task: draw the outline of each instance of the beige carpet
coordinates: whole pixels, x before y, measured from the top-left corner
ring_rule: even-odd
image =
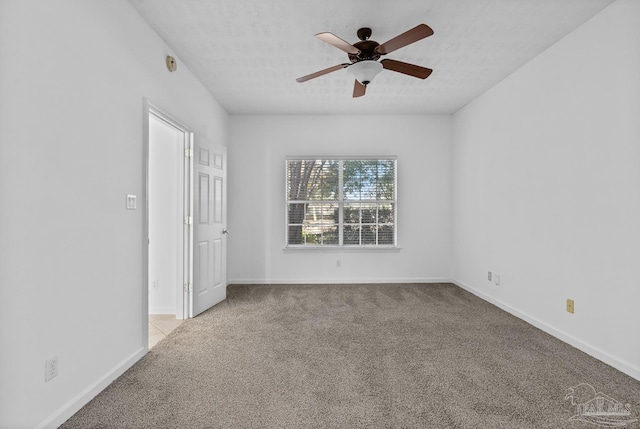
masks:
[[[586,384],[631,407],[629,420],[640,416],[640,383],[449,283],[389,285],[235,285],[228,288],[228,300],[180,326],[145,357],[62,426],[66,428],[528,428],[598,428],[594,424],[570,419],[577,414],[577,407],[565,398],[574,385],[574,404]],[[627,427],[640,428],[640,421]]]

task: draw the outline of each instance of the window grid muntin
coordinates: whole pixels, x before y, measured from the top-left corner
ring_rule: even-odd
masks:
[[[343,224],[343,228],[353,228],[359,230],[359,239],[358,243],[343,242],[343,245],[348,246],[361,245],[381,245],[380,241],[381,230],[386,231],[385,227],[391,227],[391,243],[383,243],[382,245],[393,245],[395,236],[395,222],[380,222],[380,212],[381,206],[390,206],[391,217],[395,220],[395,211],[394,209],[395,203],[386,200],[382,202],[373,203],[371,202],[345,203],[343,205],[343,214],[352,208],[357,208],[359,214],[358,218],[358,222],[350,222],[345,220]],[[375,231],[375,243],[371,244],[362,242],[362,236],[363,228],[370,228]],[[366,222],[362,215],[363,209],[363,205],[368,209],[374,208],[375,214],[371,222]]]
[[[321,238],[317,244],[309,244],[306,239],[306,234],[300,244],[291,242],[290,226],[297,226],[304,228],[304,222],[297,224],[289,223],[290,217],[286,216],[286,247],[395,247],[397,243],[397,161],[395,157],[387,157],[371,158],[363,157],[341,158],[307,158],[287,158],[285,163],[286,173],[286,193],[287,213],[291,204],[337,204],[337,211],[338,223],[321,223]],[[324,165],[337,165],[338,179],[337,189],[338,199],[322,199],[290,200],[290,187],[290,163],[300,161],[313,163],[320,162]],[[344,170],[344,162],[357,161],[361,163],[370,164],[376,161],[375,195],[379,199],[362,198],[362,186],[360,186],[359,199],[349,199],[345,197]],[[360,223],[346,223],[344,217],[344,205],[357,205],[375,206],[375,221],[370,223],[362,223],[362,215],[359,216]],[[382,194],[380,187],[383,183],[379,179],[380,168],[381,164],[386,168],[386,172],[391,174],[385,185],[390,188],[391,196],[380,198]],[[326,244],[324,238],[324,225],[337,227],[338,237],[338,243]],[[345,229],[347,227],[358,226],[358,243],[349,244],[345,242]],[[389,212],[390,222],[380,222],[380,210],[382,206],[390,207]],[[374,232],[372,242],[363,244],[363,226]],[[358,180],[363,181],[361,173]]]

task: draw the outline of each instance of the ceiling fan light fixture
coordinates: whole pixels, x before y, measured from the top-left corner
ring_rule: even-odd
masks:
[[[356,80],[357,80],[364,85],[368,85],[375,77],[379,73],[383,70],[382,64],[374,60],[364,60],[357,62],[348,67],[347,71],[354,76]]]

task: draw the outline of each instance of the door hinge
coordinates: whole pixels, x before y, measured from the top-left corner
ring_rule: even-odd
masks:
[[[185,293],[192,292],[193,290],[193,285],[191,283],[188,283],[184,284],[184,291]]]
[[[193,148],[187,148],[189,149],[185,149],[185,157],[188,158],[192,158],[193,156]]]
[[[187,225],[191,225],[193,224],[193,220],[192,216],[186,216],[184,219],[184,224]]]

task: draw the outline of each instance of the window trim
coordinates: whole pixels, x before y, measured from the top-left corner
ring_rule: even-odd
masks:
[[[398,163],[397,156],[393,155],[381,156],[286,156],[284,163],[284,209],[285,213],[284,220],[284,251],[290,250],[319,251],[339,251],[343,250],[352,251],[362,251],[366,252],[373,251],[391,251],[400,250],[398,242]],[[393,244],[376,245],[330,244],[313,245],[303,244],[288,244],[288,208],[290,202],[288,198],[288,181],[287,174],[289,161],[295,161],[298,160],[325,160],[338,161],[342,164],[343,161],[354,160],[390,160],[394,162],[394,199],[388,201],[394,205],[394,212],[393,223],[394,229]],[[344,214],[343,208],[345,204],[350,202],[344,200],[344,186],[339,186],[339,198],[337,202],[340,208],[339,213],[338,232],[339,230],[339,243],[343,242]],[[342,177],[342,167],[340,170],[340,177]]]

